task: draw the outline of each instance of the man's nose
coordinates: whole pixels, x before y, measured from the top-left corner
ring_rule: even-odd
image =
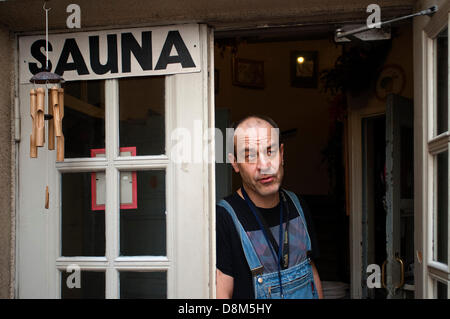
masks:
[[[257,163],[257,167],[262,173],[269,172],[271,171],[272,165],[271,159],[269,158],[267,154],[261,153],[259,153],[258,156]]]

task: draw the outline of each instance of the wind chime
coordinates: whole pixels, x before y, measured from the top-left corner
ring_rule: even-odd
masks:
[[[43,7],[46,18],[46,65],[45,70],[34,75],[29,81],[35,85],[30,91],[30,109],[32,121],[32,130],[30,138],[30,158],[38,158],[38,147],[43,147],[45,143],[45,121],[48,120],[48,150],[55,150],[55,136],[56,138],[56,147],[57,153],[56,160],[60,162],[64,161],[64,137],[62,129],[62,122],[64,115],[64,89],[60,86],[64,81],[62,77],[54,73],[50,72],[48,65],[48,12],[50,9],[45,8],[45,2]],[[47,91],[47,99],[45,98]]]

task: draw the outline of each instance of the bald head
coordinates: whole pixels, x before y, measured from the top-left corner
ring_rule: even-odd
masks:
[[[242,158],[246,152],[248,153],[249,149],[258,149],[260,150],[270,148],[272,149],[280,147],[279,130],[278,125],[269,117],[257,115],[252,115],[244,118],[233,125],[234,132],[233,139],[233,144],[234,156],[239,163],[247,159]]]
[[[279,128],[277,124],[274,120],[267,116],[261,115],[249,115],[240,120],[236,122],[232,125],[233,129],[235,130],[240,126],[246,122],[250,121],[250,125],[255,124],[261,123],[261,121],[264,121],[268,123],[274,128],[278,129]]]

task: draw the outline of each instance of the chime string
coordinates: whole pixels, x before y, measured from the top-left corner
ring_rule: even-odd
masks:
[[[46,2],[44,2],[44,9],[46,13],[46,71],[48,71],[48,11],[52,9],[50,8],[47,9],[46,6],[45,8]]]
[[[46,27],[46,70],[44,71],[49,71],[48,64],[48,11],[52,9],[50,8],[46,8],[46,2],[45,0],[44,4]],[[50,164],[49,159],[49,153],[47,150],[46,155],[46,187],[48,187],[49,183],[49,168]],[[49,114],[49,108],[51,107],[49,104],[49,96],[48,92],[49,87],[48,85],[48,81],[46,81],[45,86],[46,90],[45,91],[46,101],[45,106],[46,104],[47,108],[46,114]],[[50,137],[48,133],[47,135],[47,143],[49,143]],[[49,124],[48,123],[46,124],[47,128],[46,131],[48,132],[48,128]],[[44,195],[47,196],[47,194]]]
[[[48,187],[49,183],[49,169],[50,165],[49,156],[50,151],[47,151],[46,154],[46,184]],[[48,92],[49,88],[48,83],[47,81],[45,86],[46,88],[46,103],[47,109],[46,114],[49,114],[49,108],[51,107],[49,104],[49,96]],[[50,139],[51,138],[49,132],[48,128],[49,124],[47,120],[46,126],[47,125],[46,131],[48,136],[47,137],[47,145],[49,145]]]

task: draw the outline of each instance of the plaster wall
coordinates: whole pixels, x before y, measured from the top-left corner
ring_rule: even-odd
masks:
[[[13,130],[12,125],[13,103],[12,92],[14,75],[13,38],[12,34],[4,27],[0,25],[0,61],[2,61],[2,72],[0,72],[0,143],[1,147],[0,156],[0,236],[0,298],[8,298],[12,296],[12,290],[13,282],[11,269],[14,265],[13,258],[14,241],[12,237],[13,217],[12,215],[14,199],[13,201],[12,168],[12,160],[14,157],[12,150],[13,140],[12,142]]]
[[[90,0],[49,0],[46,8],[52,8],[49,14],[49,30],[64,30],[66,26],[66,20],[69,15],[66,11],[66,7],[73,2],[81,7],[81,31],[86,28],[96,28],[104,26],[112,26],[119,27],[132,24],[137,25],[157,25],[194,22],[206,23],[218,29],[227,29],[239,27],[299,24],[319,24],[358,20],[365,21],[367,17],[366,8],[373,0],[322,0],[318,1],[304,0],[300,1],[296,0],[227,0],[190,0],[186,1],[170,0],[155,0],[151,1],[139,0],[112,0],[108,1]],[[0,20],[12,30],[17,32],[28,31],[42,31],[45,27],[45,21],[42,6],[44,1],[36,0],[17,0],[0,2]],[[415,0],[380,0],[376,2],[382,9],[382,17],[397,16],[411,12]]]

